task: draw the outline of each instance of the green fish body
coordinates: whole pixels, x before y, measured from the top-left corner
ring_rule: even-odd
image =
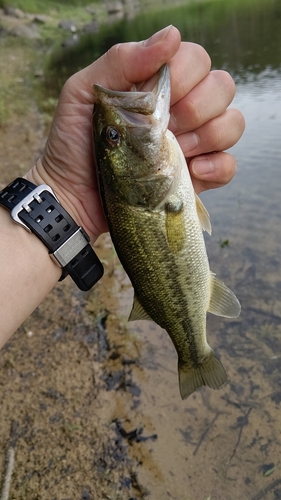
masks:
[[[93,119],[94,145],[102,200],[112,239],[119,258],[132,283],[135,294],[133,306],[129,320],[151,319],[167,331],[178,353],[179,382],[181,397],[185,399],[198,388],[205,385],[215,389],[222,387],[227,381],[226,371],[206,341],[206,311],[226,317],[237,317],[240,312],[240,304],[235,296],[210,270],[202,229],[212,232],[208,213],[194,191],[184,156],[174,135],[168,130],[170,98],[170,83],[169,70],[166,65],[161,68],[156,83],[153,79],[128,92],[115,92],[94,84],[95,105]]]

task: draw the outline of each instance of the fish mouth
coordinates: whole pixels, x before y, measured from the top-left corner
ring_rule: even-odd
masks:
[[[128,125],[149,125],[150,120],[145,117],[153,117],[154,126],[156,121],[161,123],[161,128],[167,130],[169,119],[169,106],[166,102],[170,103],[170,78],[168,65],[164,64],[156,74],[146,81],[133,85],[130,91],[115,91],[105,88],[98,84],[93,85],[93,90],[95,102],[99,103],[105,106],[114,107]]]

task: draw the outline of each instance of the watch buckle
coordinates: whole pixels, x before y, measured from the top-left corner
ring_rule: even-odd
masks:
[[[36,201],[39,203],[43,200],[39,196],[45,191],[47,191],[53,195],[58,202],[59,202],[53,190],[46,184],[43,184],[38,186],[32,191],[16,205],[13,208],[10,213],[12,219],[17,223],[23,226],[28,232],[32,232],[26,224],[20,219],[19,215],[22,210],[24,210],[29,213],[31,210],[29,206],[31,202]]]

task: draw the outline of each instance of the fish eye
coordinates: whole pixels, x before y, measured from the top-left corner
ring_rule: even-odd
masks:
[[[121,141],[121,135],[119,131],[115,127],[111,126],[107,126],[104,130],[105,139],[108,145],[112,147],[117,146],[119,146]]]

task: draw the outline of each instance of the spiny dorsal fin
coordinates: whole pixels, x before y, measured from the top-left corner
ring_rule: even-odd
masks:
[[[200,223],[203,230],[207,231],[207,233],[211,235],[212,228],[211,227],[210,217],[208,212],[203,203],[196,193],[195,192],[196,207],[199,220]]]
[[[185,399],[197,389],[202,386],[208,386],[213,389],[221,389],[227,382],[227,376],[224,368],[220,361],[216,356],[214,352],[210,348],[210,353],[206,357],[202,363],[195,367],[193,366],[189,367],[179,364],[178,367],[180,392],[182,399]]]
[[[234,294],[223,282],[216,278],[215,274],[211,273],[211,296],[208,311],[209,312],[216,315],[230,318],[234,318],[240,315],[241,309],[240,303]]]
[[[143,320],[151,320],[150,316],[148,315],[144,309],[135,295],[134,298],[132,309],[128,319],[128,321]]]

